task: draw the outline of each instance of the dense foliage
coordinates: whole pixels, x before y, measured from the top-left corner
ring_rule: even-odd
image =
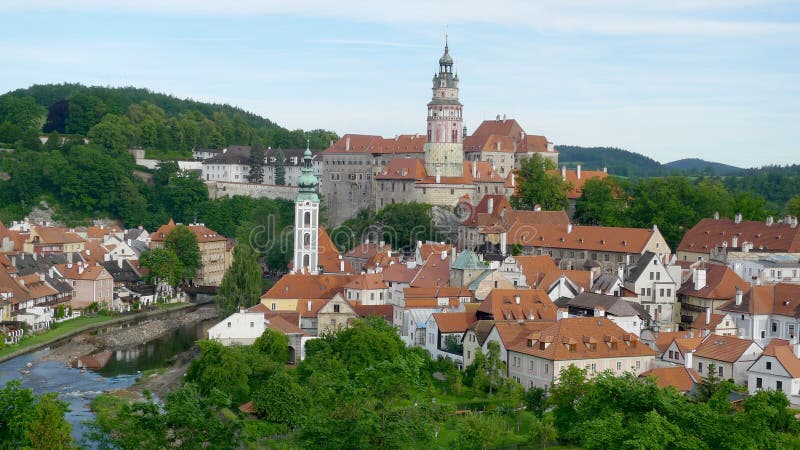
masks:
[[[415,247],[417,241],[442,241],[442,235],[437,228],[433,218],[431,205],[420,203],[413,202],[409,203],[396,203],[388,205],[375,213],[364,210],[360,211],[353,219],[349,219],[332,231],[331,237],[338,248],[345,250],[353,248],[368,238],[373,242],[384,241],[389,244],[395,249],[400,250],[412,251]]]
[[[34,395],[30,389],[21,388],[19,380],[14,380],[7,383],[0,391],[0,449],[65,449],[72,448],[71,426],[64,418],[64,414],[67,410],[67,405],[59,400],[56,393],[50,393],[39,396]]]
[[[669,172],[658,162],[640,154],[617,148],[609,147],[584,147],[564,145],[558,145],[559,157],[559,163],[572,167],[581,164],[585,170],[600,170],[605,166],[611,174],[626,177],[639,177],[662,176]]]
[[[557,210],[566,209],[569,205],[567,191],[571,188],[570,184],[562,180],[561,176],[549,172],[557,167],[552,160],[536,155],[522,160],[520,168],[517,172],[517,189],[511,199],[511,204],[515,209],[532,210],[539,204],[543,210]]]
[[[252,249],[248,241],[241,241],[234,247],[232,265],[225,273],[216,298],[216,303],[219,317],[227,317],[239,307],[250,307],[258,302],[262,291],[262,270],[259,264],[256,252]]]

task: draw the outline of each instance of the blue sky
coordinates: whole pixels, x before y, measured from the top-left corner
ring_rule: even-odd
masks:
[[[796,1],[708,0],[674,0],[656,3],[637,0],[579,1],[440,1],[406,0],[402,2],[323,0],[293,2],[185,0],[75,0],[4,0],[0,5],[0,92],[40,83],[64,81],[116,86],[131,85],[184,97],[235,104],[291,128],[327,128],[342,133],[394,134],[423,132],[431,82],[447,31],[461,84],[466,124],[471,131],[483,120],[504,114],[519,121],[529,134],[543,134],[557,144],[618,146],[664,161],[694,156],[742,166],[800,163],[800,6]]]

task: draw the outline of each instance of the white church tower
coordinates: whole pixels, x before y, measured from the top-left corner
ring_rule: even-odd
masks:
[[[296,198],[295,209],[294,256],[293,267],[295,272],[317,274],[319,265],[318,250],[320,200],[316,191],[317,181],[312,169],[312,154],[308,146],[304,156],[304,165],[301,175],[298,180],[299,191]]]

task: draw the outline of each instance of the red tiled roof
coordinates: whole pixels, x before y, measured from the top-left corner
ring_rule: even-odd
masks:
[[[800,378],[800,361],[794,353],[791,343],[789,341],[780,339],[773,339],[762,352],[764,356],[774,356],[778,361],[791,376],[793,378]]]
[[[656,381],[656,385],[661,388],[665,388],[671,386],[680,392],[688,392],[696,384],[702,382],[702,378],[696,370],[687,368],[682,366],[677,367],[673,367],[657,368],[649,370],[640,374],[640,378],[645,378],[652,375]]]
[[[494,321],[494,326],[501,341],[506,349],[518,344],[526,342],[527,337],[533,333],[541,331],[553,325],[553,321],[515,321]]]
[[[751,285],[739,277],[733,270],[724,265],[718,264],[703,263],[696,268],[706,270],[706,284],[700,289],[694,289],[694,272],[678,291],[678,294],[697,298],[716,299],[727,300],[735,297],[737,288],[747,291]]]
[[[592,251],[600,251],[626,253],[642,253],[653,235],[657,231],[647,228],[635,228],[592,226],[575,226],[568,232],[569,225],[537,224],[531,224],[516,222],[508,233],[507,241],[509,245],[514,244],[535,247],[543,247]],[[665,248],[664,252],[669,252],[669,248]]]
[[[33,227],[32,234],[39,235],[39,244],[59,244],[80,243],[85,240],[76,234],[57,227],[40,227]]]
[[[210,229],[203,224],[190,224],[186,226],[193,232],[198,242],[198,243],[227,241],[227,238]],[[158,228],[155,232],[151,234],[151,242],[161,242],[165,241],[170,232],[174,230],[178,226],[171,218],[168,223]]]
[[[394,306],[389,304],[379,305],[365,305],[358,303],[353,303],[352,306],[358,316],[362,318],[365,318],[373,316],[379,316],[391,324],[393,317]]]
[[[381,245],[377,243],[371,242],[364,242],[346,253],[345,256],[353,258],[368,259],[374,256],[380,252],[384,253],[391,250],[391,246],[387,244]]]
[[[568,198],[572,199],[576,199],[582,196],[584,186],[587,180],[592,179],[604,179],[608,176],[607,172],[601,171],[597,171],[581,170],[581,175],[578,179],[577,170],[566,170],[565,174],[559,169],[549,170],[547,173],[558,176],[571,185],[571,189],[567,193]]]
[[[773,285],[753,286],[743,292],[742,301],[741,305],[735,305],[735,298],[723,305],[720,309],[737,313],[748,313],[752,315],[760,315],[773,314],[794,317],[800,317],[800,285],[791,283],[780,283]]]
[[[335,154],[363,153],[382,154],[411,153],[423,153],[427,137],[423,135],[400,135],[395,138],[385,138],[375,135],[346,134],[321,154],[324,156]]]
[[[435,254],[440,256],[442,251],[448,252],[448,257],[451,250],[452,246],[451,244],[441,243],[426,243],[421,245],[418,250],[423,261],[427,261],[430,256]]]
[[[422,159],[406,157],[404,158],[395,158],[390,160],[379,173],[375,175],[375,180],[421,180],[428,177]]]
[[[729,250],[740,250],[744,242],[752,243],[754,250],[767,250],[773,252],[800,252],[800,227],[794,227],[785,223],[774,223],[770,226],[760,221],[742,221],[738,224],[729,219],[713,219],[707,218],[702,220],[685,234],[676,250],[681,251],[707,254],[715,247],[725,244]],[[733,243],[734,237],[737,242]]]
[[[434,313],[432,315],[437,324],[440,333],[462,333],[466,331],[469,326],[477,320],[474,312],[447,312],[443,313]]]
[[[733,336],[722,336],[710,334],[705,339],[697,348],[695,352],[695,356],[725,362],[736,362],[750,346],[754,344],[754,341],[747,339],[743,339]]]
[[[548,255],[542,255],[538,256],[516,256],[514,257],[522,272],[525,275],[528,285],[533,287],[538,286],[540,281],[546,273],[557,269],[557,266],[552,258]]]
[[[556,321],[549,327],[541,331],[528,336],[526,342],[521,342],[513,346],[509,350],[527,354],[551,360],[561,360],[594,359],[620,357],[654,356],[655,352],[647,346],[639,342],[637,335],[625,331],[606,317],[587,317],[583,318],[567,318]]]
[[[406,263],[399,262],[401,263],[395,263],[388,266],[381,272],[384,282],[389,282],[410,283],[418,271],[421,266],[416,266],[412,269],[409,269]]]
[[[550,299],[545,291],[537,289],[493,289],[480,305],[478,311],[486,315],[490,315],[495,320],[555,320],[557,315],[557,308]],[[519,304],[515,301],[519,297]]]
[[[97,265],[87,265],[79,263],[77,264],[60,264],[55,266],[57,269],[65,278],[73,280],[96,280],[100,278],[111,278],[111,275],[107,272],[103,266]]]
[[[450,276],[449,263],[450,265],[450,255],[446,254],[444,259],[441,258],[441,253],[437,253],[431,252],[429,256],[426,258],[425,263],[419,270],[410,283],[411,287],[431,287],[446,286],[449,284]]]
[[[352,273],[353,269],[350,263],[340,258],[340,255],[339,251],[323,227],[319,227],[318,238],[318,265],[323,266],[325,273]],[[344,266],[344,272],[341,271],[342,263]]]
[[[547,272],[536,287],[544,289],[548,288],[563,276],[565,277],[580,287],[586,292],[590,292],[593,279],[593,274],[591,271],[573,270],[564,270],[557,269]]]
[[[344,288],[362,290],[385,289],[387,288],[386,284],[383,282],[381,273],[372,273],[370,274],[363,274],[354,276],[343,286]]]
[[[342,291],[344,285],[349,282],[352,276],[330,274],[316,275],[295,273],[285,275],[278,280],[274,286],[261,296],[262,299],[330,299],[337,293]]]
[[[655,341],[655,346],[658,351],[662,353],[667,350],[668,347],[676,338],[681,339],[693,337],[695,334],[694,332],[686,331],[675,331],[673,332],[661,332],[657,334]]]

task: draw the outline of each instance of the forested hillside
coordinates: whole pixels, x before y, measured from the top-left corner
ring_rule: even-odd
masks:
[[[699,173],[709,175],[732,175],[741,173],[743,169],[731,165],[715,162],[708,161],[698,158],[687,158],[663,164],[668,170],[675,170],[687,173]]]
[[[609,173],[624,177],[643,177],[660,176],[666,173],[664,168],[659,162],[640,154],[617,148],[607,147],[585,147],[565,145],[558,145],[559,157],[559,163],[572,167],[580,163],[586,170],[600,170],[604,167],[608,168]]]

